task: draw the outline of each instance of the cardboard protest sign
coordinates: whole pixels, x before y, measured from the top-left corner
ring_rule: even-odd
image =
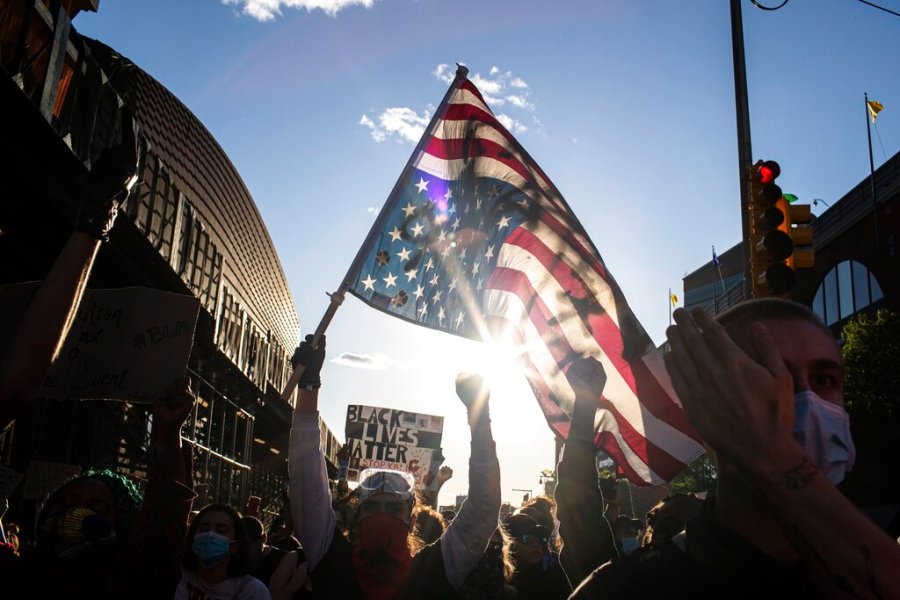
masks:
[[[199,309],[199,300],[192,296],[145,288],[134,287],[108,290],[87,290],[76,314],[73,325],[56,362],[45,377],[41,391],[43,397],[62,399],[112,399],[148,402],[164,398],[166,389],[176,378],[184,376],[193,341],[193,335]],[[0,342],[9,343],[39,283],[0,286],[0,306],[6,308],[0,319]]]
[[[349,479],[357,480],[359,471],[369,468],[392,469],[409,472],[415,476],[418,485],[426,485],[439,468],[444,459],[440,448],[444,417],[393,409],[351,404],[348,409],[345,433],[350,449]]]
[[[23,478],[23,475],[12,469],[4,465],[0,464],[0,499],[10,498],[17,487]]]
[[[67,480],[80,474],[81,466],[62,463],[32,460],[28,464],[22,496],[23,499],[42,499],[57,488],[61,484]]]

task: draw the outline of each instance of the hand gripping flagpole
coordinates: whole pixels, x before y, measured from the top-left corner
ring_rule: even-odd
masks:
[[[422,152],[437,124],[444,114],[451,98],[460,83],[467,77],[468,68],[457,63],[457,70],[454,79],[407,163],[400,175],[360,249],[337,290],[329,295],[331,301],[313,335],[312,346],[316,348],[339,307],[343,302],[346,292],[356,283],[350,279],[357,271],[366,251],[375,237],[383,230],[385,222],[391,213],[392,201],[395,196],[402,191],[407,174]],[[288,402],[299,382],[306,365],[299,364],[293,371],[281,395],[282,399]]]

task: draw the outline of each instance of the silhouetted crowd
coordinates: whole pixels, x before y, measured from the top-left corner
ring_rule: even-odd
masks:
[[[151,476],[142,490],[124,476],[108,471],[89,471],[65,482],[45,499],[38,514],[33,539],[21,539],[14,523],[6,523],[0,558],[0,598],[218,599],[363,598],[368,600],[460,598],[715,598],[806,597],[900,598],[900,547],[835,488],[855,462],[855,449],[842,399],[843,361],[832,334],[808,308],[781,299],[743,302],[714,319],[702,310],[676,311],[667,335],[671,350],[665,357],[667,370],[687,415],[717,469],[716,491],[703,500],[684,494],[666,498],[645,515],[624,515],[615,493],[605,498],[597,476],[595,430],[606,373],[596,358],[579,358],[563,374],[576,392],[570,430],[558,471],[555,498],[535,497],[501,520],[501,472],[491,428],[489,390],[480,376],[460,373],[455,383],[471,432],[467,499],[452,511],[437,512],[437,492],[453,471],[444,467],[437,475],[438,484],[419,494],[408,472],[365,469],[352,489],[346,479],[330,480],[320,440],[318,405],[326,343],[308,336],[297,348],[292,363],[303,368],[289,445],[289,483],[281,519],[268,531],[257,517],[224,503],[195,508],[190,449],[179,434],[196,401],[187,378],[172,382],[166,400],[153,405]],[[37,397],[42,376],[55,359],[82,296],[97,250],[113,225],[122,191],[113,155],[104,177],[102,162],[77,227],[32,301],[0,364],[0,428],[6,428]]]

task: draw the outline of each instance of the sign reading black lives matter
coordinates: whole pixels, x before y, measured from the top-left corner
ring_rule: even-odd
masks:
[[[357,480],[359,471],[368,468],[393,469],[411,473],[419,486],[427,485],[443,461],[441,442],[444,417],[429,415],[401,410],[360,405],[349,405],[347,415],[345,435],[350,446],[349,480]]]
[[[129,288],[86,291],[58,359],[45,377],[40,394],[44,397],[60,399],[112,399],[148,402],[163,399],[167,388],[176,378],[184,376],[193,341],[194,330],[199,308],[199,300],[192,296],[144,288]],[[5,307],[0,322],[0,344],[9,344],[39,283],[0,286],[0,306]]]

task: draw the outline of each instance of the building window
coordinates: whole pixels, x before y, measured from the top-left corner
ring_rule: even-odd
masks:
[[[817,290],[812,303],[812,309],[829,326],[848,318],[869,306],[883,299],[883,293],[877,279],[865,265],[857,261],[843,261],[828,272]]]

